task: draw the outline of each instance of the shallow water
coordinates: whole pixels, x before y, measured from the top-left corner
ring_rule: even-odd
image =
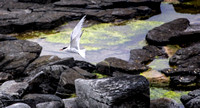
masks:
[[[97,63],[103,60],[108,57],[115,57],[127,60],[129,59],[129,54],[131,49],[137,49],[141,48],[146,45],[145,37],[147,32],[153,28],[162,24],[165,22],[171,21],[177,18],[188,18],[191,22],[193,24],[200,24],[200,14],[196,14],[196,15],[189,14],[177,13],[174,9],[172,4],[165,3],[161,3],[161,10],[162,14],[156,15],[146,20],[139,20],[137,21],[133,20],[119,24],[113,24],[109,23],[97,24],[89,27],[85,27],[84,29],[84,33],[81,40],[80,45],[81,43],[81,48],[85,48],[87,50],[86,53],[86,59],[81,58],[78,54],[63,52],[59,50],[63,47],[68,45],[69,41],[69,37],[73,27],[75,26],[75,24],[70,25],[70,24],[65,24],[66,28],[59,30],[58,31],[54,30],[49,33],[36,32],[30,33],[35,35],[37,36],[33,38],[27,37],[25,39],[39,43],[43,48],[41,55],[56,55],[62,58],[67,57],[73,57],[78,60],[84,60],[93,63]],[[162,62],[166,66],[168,60],[163,60],[166,62]],[[72,26],[71,27],[67,27],[68,25]]]

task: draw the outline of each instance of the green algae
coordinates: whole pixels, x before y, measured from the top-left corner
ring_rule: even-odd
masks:
[[[73,98],[77,97],[75,93],[71,94],[72,95],[68,98]]]
[[[173,91],[168,89],[160,88],[151,87],[150,90],[150,99],[153,100],[151,99],[166,98],[170,98],[175,100],[176,102],[181,103],[180,98],[182,95],[185,95],[189,93],[189,91]]]
[[[123,48],[127,49],[132,48],[140,48],[147,44],[145,43],[144,38],[148,30],[149,30],[164,23],[162,22],[153,21],[135,20],[130,20],[132,21],[127,21],[122,24],[118,24],[106,23],[96,24],[89,27],[83,28],[84,32],[81,39],[80,44],[87,50],[98,50],[115,46],[121,45],[127,43],[131,43]],[[59,43],[68,44],[70,40],[70,35],[72,31],[72,28],[68,28],[63,31],[57,32],[53,30],[48,32],[44,31],[39,32],[39,31],[25,33],[23,34],[19,34],[17,37],[20,39],[42,38],[43,38],[48,42]]]
[[[105,75],[99,73],[93,72],[95,73],[92,73],[96,75],[98,79],[103,78],[107,78],[109,76]]]

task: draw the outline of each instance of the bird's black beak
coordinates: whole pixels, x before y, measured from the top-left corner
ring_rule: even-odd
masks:
[[[68,47],[62,47],[64,48],[60,49],[60,51],[62,51]]]

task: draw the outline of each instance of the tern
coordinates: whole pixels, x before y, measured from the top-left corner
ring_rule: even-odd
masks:
[[[60,50],[63,51],[65,51],[73,53],[77,53],[82,57],[85,59],[85,51],[87,50],[83,49],[81,50],[79,45],[80,43],[80,39],[83,33],[82,29],[81,31],[84,22],[85,20],[86,14],[78,23],[73,30],[70,37],[70,43],[68,47],[64,47]]]

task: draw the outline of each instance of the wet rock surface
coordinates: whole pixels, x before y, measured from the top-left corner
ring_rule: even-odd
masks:
[[[136,107],[140,108],[149,107],[150,102],[149,93],[149,84],[147,80],[143,77],[138,75],[136,76],[131,76],[115,77],[103,79],[89,80],[78,79],[75,81],[77,97],[77,102],[78,106],[83,107],[91,107],[100,108],[104,107],[108,108],[115,107],[122,107],[127,108]],[[138,92],[133,92],[133,91],[137,91]]]
[[[131,18],[148,17],[154,14],[160,13],[160,4],[162,0],[144,0],[140,1],[136,0],[114,0],[110,1],[104,0],[67,0],[18,0],[20,1],[14,0],[2,0],[0,3],[0,14],[1,12],[0,21],[0,33],[6,34],[4,33],[22,32],[26,30],[32,30],[51,29],[63,24],[68,21],[73,20],[80,19],[83,15],[87,15],[87,20],[93,20],[101,22],[113,22],[117,19],[122,20],[126,20]]]
[[[96,65],[97,66],[97,70],[99,73],[111,76],[114,76],[112,75],[116,72],[120,72],[122,73],[135,75],[145,71],[148,70],[148,67],[142,64],[138,63],[130,63],[124,60],[113,57],[109,57],[111,58],[106,58],[105,60],[101,62]]]
[[[173,85],[177,85],[181,84],[186,85],[194,83],[199,83],[198,78],[199,80],[200,75],[200,71],[199,66],[200,68],[199,57],[199,53],[200,55],[199,46],[200,46],[199,42],[188,47],[179,49],[170,59],[169,62],[172,65],[177,67],[175,69],[171,68],[162,70],[163,73],[169,76],[171,76],[171,84]]]
[[[30,63],[34,60],[39,56],[42,49],[42,48],[39,44],[32,42],[24,40],[14,40],[12,41],[1,41],[0,44],[0,52],[3,53],[3,57],[1,57],[2,59],[0,61],[0,71],[3,72],[8,73],[12,75],[12,77],[19,78],[17,77],[23,76],[24,73],[23,73],[25,69],[28,65]]]
[[[199,89],[192,91],[187,94],[189,95],[185,95],[181,96],[181,100],[183,104],[185,107],[186,108],[196,108],[200,107],[200,98],[199,100],[200,96],[200,89]]]
[[[155,99],[150,101],[150,108],[182,108],[182,105],[179,104],[174,100],[166,98],[161,98],[159,99]]]
[[[182,45],[183,44],[188,44],[192,42],[199,41],[199,36],[198,36],[200,32],[198,31],[200,30],[187,30],[187,28],[191,28],[192,25],[188,24],[190,23],[188,19],[183,18],[179,18],[164,24],[149,31],[146,36],[146,39],[149,44],[156,45],[161,45],[174,44],[178,44]]]

